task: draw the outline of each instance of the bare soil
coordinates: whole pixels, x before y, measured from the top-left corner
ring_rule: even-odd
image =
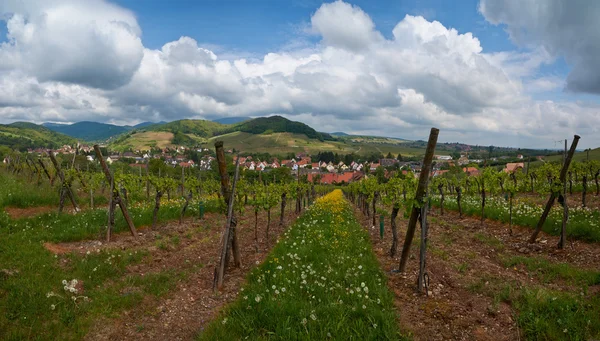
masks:
[[[356,209],[356,215],[370,233],[374,250],[388,279],[388,284],[395,296],[395,304],[400,314],[400,323],[402,330],[413,335],[415,340],[520,340],[520,332],[515,321],[516,311],[507,303],[494,301],[492,297],[483,294],[485,287],[510,282],[517,288],[524,286],[543,286],[558,290],[567,289],[570,285],[559,280],[544,284],[523,266],[507,268],[503,265],[502,258],[511,256],[542,257],[554,263],[568,263],[581,268],[597,270],[600,263],[600,249],[598,245],[574,241],[564,250],[557,250],[558,237],[540,233],[537,243],[529,245],[526,241],[533,230],[515,225],[511,236],[507,224],[486,220],[482,226],[478,218],[459,218],[457,213],[446,211],[444,216],[439,216],[439,211],[429,213],[429,235],[426,267],[430,282],[428,295],[416,292],[419,261],[420,230],[417,226],[405,274],[393,271],[399,268],[400,255],[406,233],[407,219],[397,218],[399,241],[398,250],[395,257],[390,257],[391,235],[388,217],[385,222],[386,227],[384,239],[380,240],[378,227],[372,228],[372,222]]]
[[[279,212],[271,212],[270,234],[268,244],[266,238],[266,213],[260,213],[258,219],[258,245],[254,239],[254,212],[250,210],[238,217],[238,238],[242,256],[242,267],[237,269],[230,263],[225,276],[225,285],[221,292],[213,292],[214,270],[219,261],[225,217],[217,214],[207,214],[203,220],[188,219],[181,225],[177,222],[162,224],[154,230],[150,229],[141,230],[138,237],[134,238],[126,232],[115,235],[114,240],[109,243],[90,241],[52,245],[59,250],[67,249],[71,252],[85,253],[103,249],[144,250],[150,253],[143,262],[129,267],[127,275],[142,275],[170,270],[174,270],[186,275],[177,283],[175,288],[162,297],[146,296],[141,303],[131,310],[122,312],[118,318],[98,320],[91,328],[85,340],[192,340],[203,327],[219,314],[224,305],[235,299],[241,286],[250,270],[260,264],[277,241],[278,236],[297,218],[291,209],[286,216],[284,227],[279,227]]]

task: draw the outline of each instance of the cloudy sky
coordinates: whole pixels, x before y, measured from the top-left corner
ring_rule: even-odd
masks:
[[[0,124],[17,121],[48,122],[72,122],[84,120],[123,124],[186,118],[212,119],[231,116],[260,116],[278,114],[306,123],[320,131],[338,131],[425,140],[431,126],[439,127],[441,141],[489,145],[547,148],[560,147],[555,141],[581,134],[580,148],[600,146],[600,19],[600,2],[584,0],[514,0],[444,1],[440,0],[337,2],[259,0],[255,1],[191,1],[0,0]]]

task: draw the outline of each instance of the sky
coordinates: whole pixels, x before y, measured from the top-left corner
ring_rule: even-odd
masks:
[[[480,0],[448,1],[442,0],[323,2],[310,0],[198,1],[116,0],[0,0],[0,123],[19,121],[67,123],[86,120],[118,124],[184,119],[214,119],[223,117],[280,115],[306,123],[319,131],[388,136],[409,139],[426,139],[431,126],[440,128],[440,141],[528,148],[560,148],[559,141],[581,135],[579,148],[600,147],[600,2],[581,0]]]

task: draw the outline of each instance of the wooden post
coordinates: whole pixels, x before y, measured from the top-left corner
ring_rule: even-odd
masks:
[[[76,212],[80,212],[80,209],[75,201],[74,196],[69,185],[66,183],[64,175],[52,151],[48,149],[48,154],[53,164],[62,183],[61,186],[62,186],[65,193],[69,198]]]
[[[227,256],[229,252],[229,242],[230,238],[234,233],[234,213],[233,209],[235,197],[235,188],[237,181],[239,170],[239,156],[236,162],[236,170],[231,191],[227,197],[228,208],[227,217],[226,227],[223,236],[223,246],[220,260],[219,267],[216,271],[216,288],[221,290],[223,285],[224,276],[228,258]],[[234,259],[235,257],[235,249],[234,251]],[[222,141],[221,143],[221,150],[222,148]],[[215,286],[213,283],[213,289]],[[220,141],[216,142],[219,143]],[[228,183],[228,177],[227,180]]]
[[[227,172],[227,168],[223,145],[223,141],[217,141],[215,144],[218,167],[221,178],[221,191],[223,195],[225,202],[228,207],[229,201],[232,194],[230,187],[230,183],[229,176]],[[234,214],[232,218],[231,231],[231,240],[234,258],[234,263],[236,267],[241,267],[241,262],[240,251],[238,246],[238,242],[237,235],[235,227],[237,226],[237,221]],[[239,165],[239,161],[236,161],[236,164]],[[239,154],[237,159],[239,160]]]
[[[107,231],[106,238],[106,242],[110,242],[112,231],[112,226],[114,222],[114,211],[115,205],[113,201],[113,197],[112,193],[114,192],[114,180],[111,176],[110,187],[110,191],[111,195],[109,196],[108,215]]]
[[[564,249],[566,242],[566,231],[568,216],[567,192],[566,180],[563,184],[563,213],[562,225],[561,234],[557,247],[560,249]],[[565,139],[564,147],[563,162],[566,162],[567,152],[567,140]],[[568,173],[571,174],[571,172]]]
[[[185,178],[184,167],[181,167],[181,195],[184,196],[185,190]]]
[[[146,166],[146,196],[148,200],[149,198],[150,187],[149,174],[149,161],[147,161]]]
[[[428,281],[428,275],[425,268],[426,266],[426,251],[428,235],[427,216],[427,202],[424,202],[421,208],[420,218],[421,232],[420,253],[419,262],[418,291],[422,293],[424,288],[427,296],[428,294]]]
[[[439,129],[435,128],[431,128],[428,142],[421,171],[418,185],[415,197],[415,201],[421,205],[423,205],[423,197],[424,197],[428,180],[431,170],[433,156],[439,133]],[[413,204],[408,224],[406,236],[403,249],[402,249],[399,272],[404,272],[409,255],[410,249],[414,235],[417,221],[421,211],[418,205]]]
[[[94,149],[98,160],[102,168],[108,183],[110,183],[112,188],[111,193],[113,205],[118,204],[125,219],[127,223],[131,233],[133,237],[137,237],[136,229],[130,215],[129,215],[127,207],[123,203],[120,196],[119,192],[114,186],[114,180],[106,163],[103,157],[100,149],[98,145],[94,145]]]
[[[556,200],[556,193],[552,192],[548,200],[542,215],[539,220],[535,230],[529,239],[529,243],[534,243],[546,220],[551,208]],[[563,184],[565,181],[567,172],[573,156],[575,152],[580,136],[574,134],[574,138],[560,173],[560,180]]]
[[[45,166],[42,160],[40,159],[38,159],[38,162],[46,175],[48,177],[51,187],[53,184],[53,180],[51,176]]]

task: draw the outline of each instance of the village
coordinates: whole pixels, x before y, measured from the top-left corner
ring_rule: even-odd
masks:
[[[388,179],[399,171],[405,176],[412,173],[415,178],[419,177],[421,170],[421,161],[402,161],[389,156],[380,158],[376,162],[360,161],[353,161],[347,164],[342,161],[336,162],[328,162],[316,160],[306,153],[298,153],[288,159],[281,159],[269,156],[261,159],[250,155],[244,156],[237,154],[235,150],[229,149],[226,154],[232,155],[232,163],[236,164],[239,156],[240,169],[249,171],[268,172],[273,169],[282,168],[288,168],[293,176],[307,176],[308,181],[324,184],[345,184],[358,181],[366,176],[377,173],[379,168],[382,176]],[[182,146],[173,148],[156,148],[150,151],[134,151],[116,152],[106,151],[105,160],[107,164],[111,165],[116,162],[128,164],[131,168],[145,168],[151,159],[162,160],[168,167],[195,168],[201,170],[210,170],[215,159],[214,152],[207,148],[196,148],[192,149]],[[479,167],[484,165],[488,160],[476,159],[469,159],[468,154],[461,154],[459,159],[454,159],[449,155],[435,155],[431,177],[437,177],[458,168],[468,176],[476,176],[480,175]],[[85,156],[87,161],[94,162],[96,158],[93,147],[85,144],[77,144],[76,146],[64,145],[60,148],[51,151],[56,155],[75,155]],[[503,156],[493,158],[489,160],[503,165],[503,172],[512,173],[526,168],[523,155],[517,155],[515,162],[501,162],[512,158]],[[42,156],[49,151],[43,148],[28,149],[27,153]],[[99,146],[105,150],[105,146]],[[5,158],[4,163],[9,162]]]

